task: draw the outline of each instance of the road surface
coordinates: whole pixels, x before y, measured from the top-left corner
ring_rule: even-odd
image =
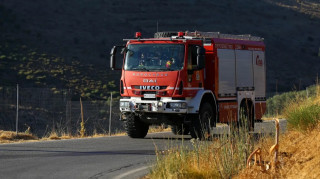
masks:
[[[155,158],[155,146],[160,150],[165,150],[169,145],[179,145],[183,142],[188,146],[190,136],[175,136],[170,132],[158,133],[148,134],[145,139],[132,139],[126,136],[119,136],[95,138],[36,142],[25,143],[5,144],[0,145],[0,179],[11,178],[77,178],[82,179],[93,178],[139,178],[148,173],[150,167]],[[274,121],[268,121],[261,123],[256,123],[255,132],[261,132],[272,133],[274,130]],[[222,133],[229,130],[227,126],[218,126],[215,133]],[[283,132],[286,128],[286,120],[280,120],[280,128]]]

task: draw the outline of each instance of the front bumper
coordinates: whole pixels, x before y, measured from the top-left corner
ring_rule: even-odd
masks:
[[[143,100],[142,101],[140,97],[132,97],[129,99],[120,99],[120,111],[123,112],[135,112],[140,113],[138,112],[145,113],[156,113],[177,114],[185,114],[187,113],[189,108],[193,108],[190,106],[188,106],[188,100],[174,100],[173,101],[171,97],[165,97],[158,99],[160,100],[153,99],[155,100]]]

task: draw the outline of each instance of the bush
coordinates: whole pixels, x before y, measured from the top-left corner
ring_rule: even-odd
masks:
[[[285,113],[285,118],[286,116],[288,122],[288,126],[294,129],[301,130],[299,131],[304,131],[310,129],[312,129],[320,120],[320,106],[317,104],[307,104],[303,105],[298,105],[287,108],[287,110]]]
[[[302,91],[298,92],[294,99],[289,102],[283,110],[284,117],[287,119],[288,123],[288,127],[301,131],[305,131],[309,129],[312,129],[320,120],[320,86],[318,85],[308,87],[306,91]]]
[[[274,116],[283,115],[284,112],[287,107],[293,104],[300,103],[308,99],[312,99],[316,97],[320,94],[319,91],[319,86],[317,85],[312,85],[314,86],[307,87],[306,90],[298,91],[287,92],[279,95],[276,95],[272,97],[267,100],[267,110],[265,115],[268,116]]]

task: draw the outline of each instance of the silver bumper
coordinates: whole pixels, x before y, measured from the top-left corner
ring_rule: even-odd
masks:
[[[141,112],[156,113],[181,114],[185,114],[187,113],[189,108],[193,108],[190,106],[188,106],[188,100],[174,100],[173,101],[171,97],[164,97],[159,100],[143,100],[142,101],[140,97],[132,97],[129,99],[120,99],[120,111],[123,112]]]

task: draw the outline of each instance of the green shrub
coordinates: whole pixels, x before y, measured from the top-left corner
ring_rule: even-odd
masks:
[[[315,98],[318,94],[318,90],[316,89],[320,88],[316,85],[312,85],[314,86],[307,87],[306,90],[298,91],[287,92],[279,95],[276,95],[272,97],[267,100],[267,110],[265,115],[268,116],[274,116],[283,115],[285,109],[289,106],[296,103],[299,103],[306,100],[306,99],[310,99]]]
[[[290,109],[289,107],[285,113],[285,116],[288,122],[288,126],[294,129],[301,130],[299,131],[304,131],[313,128],[320,120],[320,106],[317,104],[307,104],[303,105],[291,106]]]

